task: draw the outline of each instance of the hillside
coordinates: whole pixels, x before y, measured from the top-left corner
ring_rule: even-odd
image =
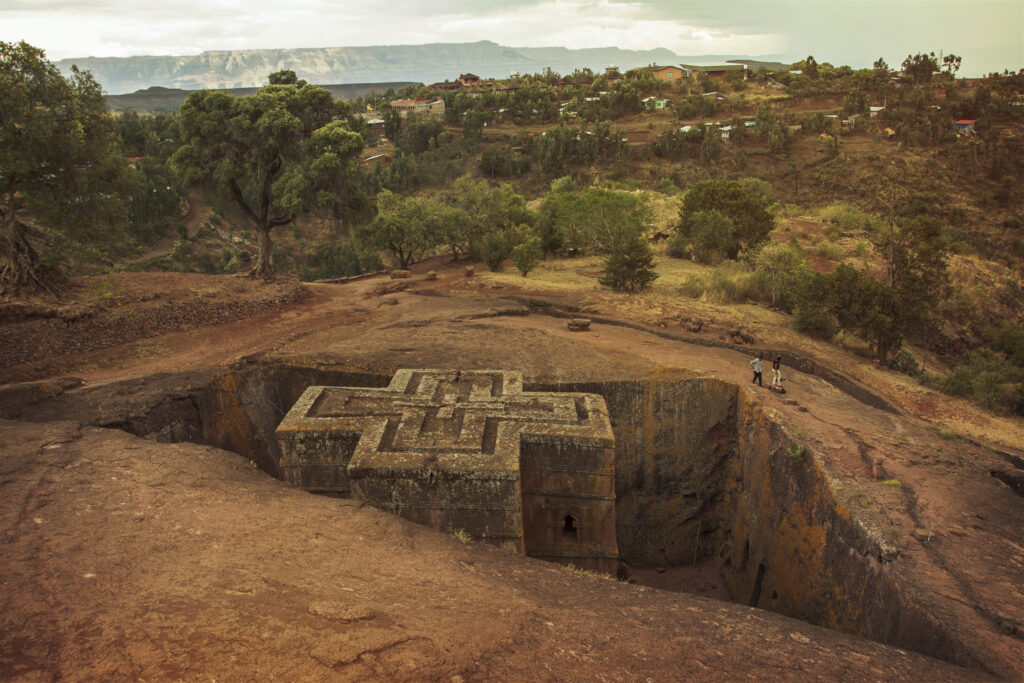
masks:
[[[162,112],[174,112],[182,105],[192,90],[153,86],[136,92],[119,95],[108,95],[106,99],[109,109],[113,112],[122,112],[130,109],[140,114],[152,114]],[[365,96],[373,92],[385,92],[389,89],[398,90],[416,84],[408,81],[394,82],[337,84],[328,84],[319,86],[331,93],[336,99],[349,100]],[[256,87],[224,89],[235,97],[250,95],[257,91]]]

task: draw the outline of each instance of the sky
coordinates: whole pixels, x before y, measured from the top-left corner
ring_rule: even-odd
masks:
[[[895,67],[909,54],[920,52],[953,53],[963,57],[962,75],[972,76],[1024,67],[1024,0],[605,0],[166,0],[158,3],[133,0],[0,0],[0,40],[8,42],[23,40],[44,49],[51,60],[87,56],[192,55],[207,50],[390,45],[489,40],[508,47],[615,47],[629,49],[667,48],[680,55],[751,55],[794,61],[812,54],[819,61],[865,68],[880,56]]]

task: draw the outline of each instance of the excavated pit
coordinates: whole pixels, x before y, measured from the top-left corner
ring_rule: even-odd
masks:
[[[668,374],[630,381],[523,384],[526,391],[567,391],[597,393],[606,399],[615,435],[616,525],[620,557],[633,569],[634,579],[654,586],[725,585],[700,592],[783,614],[823,626],[967,666],[978,664],[945,624],[930,615],[915,597],[915,589],[894,568],[884,535],[858,511],[854,517],[849,510],[856,500],[843,500],[841,480],[831,475],[827,464],[799,444],[738,386],[718,380]],[[269,475],[282,479],[275,428],[308,385],[385,387],[390,375],[281,363],[254,364],[183,383],[178,391],[144,397],[130,413],[101,412],[91,421],[157,440],[200,442],[243,454]],[[143,393],[144,382],[119,390],[120,394]]]

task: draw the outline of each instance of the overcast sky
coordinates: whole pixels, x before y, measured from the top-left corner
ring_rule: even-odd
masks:
[[[0,41],[25,40],[45,49],[49,58],[167,54],[196,54],[205,50],[384,45],[490,40],[506,46],[620,47],[634,50],[664,47],[682,55],[721,54],[770,55],[796,59],[812,53],[818,61],[867,67],[880,56],[897,66],[908,53],[942,50],[963,56],[962,75],[982,75],[993,70],[1024,68],[1024,0],[505,0],[169,0],[144,3],[137,0],[0,0]]]

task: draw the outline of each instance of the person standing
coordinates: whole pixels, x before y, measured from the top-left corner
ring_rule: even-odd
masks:
[[[754,376],[753,374],[752,384],[756,382],[759,386],[763,386],[762,379],[762,361],[763,355],[759,354],[757,358],[753,359],[749,364],[753,367]]]
[[[778,355],[772,362],[773,377],[771,387],[774,388],[782,389],[781,364],[781,355]]]

